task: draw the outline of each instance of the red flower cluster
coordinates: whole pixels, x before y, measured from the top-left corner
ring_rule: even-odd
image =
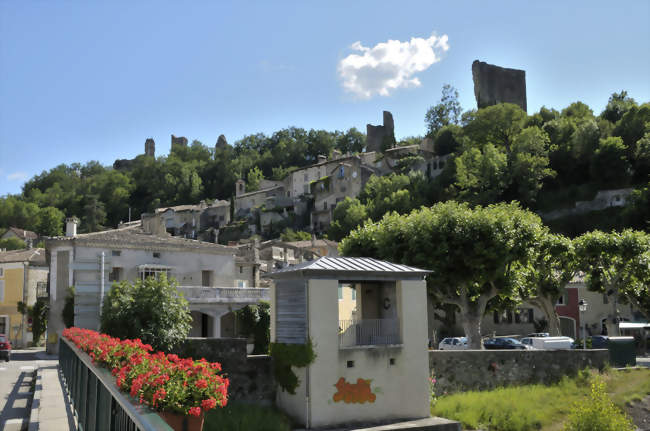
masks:
[[[217,362],[209,363],[205,359],[195,360],[161,352],[151,353],[153,349],[139,340],[122,340],[90,330],[72,327],[63,330],[63,336],[71,341],[81,350],[89,355],[95,364],[109,369],[116,378],[116,383],[119,388],[138,400],[142,404],[147,404],[159,411],[166,411],[200,416],[203,411],[226,405],[229,380],[219,375],[222,366]]]

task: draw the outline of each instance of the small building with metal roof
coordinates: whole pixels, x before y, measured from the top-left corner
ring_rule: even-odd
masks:
[[[271,291],[271,338],[274,343],[303,344],[311,341],[316,354],[316,361],[304,368],[294,369],[300,381],[294,395],[278,390],[277,402],[294,420],[308,428],[362,422],[429,417],[429,372],[427,346],[427,297],[424,277],[429,271],[408,266],[366,258],[323,257],[317,260],[283,268],[266,276],[274,281]]]

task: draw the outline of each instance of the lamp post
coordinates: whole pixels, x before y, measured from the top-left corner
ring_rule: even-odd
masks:
[[[583,299],[582,299],[578,302],[581,321],[583,322],[583,349],[586,349],[586,322],[584,318],[584,312],[586,312],[588,304],[586,303],[588,302]]]

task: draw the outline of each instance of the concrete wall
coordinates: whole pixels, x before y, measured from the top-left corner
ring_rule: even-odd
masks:
[[[609,360],[608,350],[598,350],[503,350],[429,351],[429,368],[437,379],[436,388],[437,393],[492,389],[496,387],[534,383],[553,383],[565,376],[570,376],[585,368],[595,368],[602,369]]]
[[[275,398],[275,385],[272,368],[272,358],[267,355],[246,355],[246,339],[189,338],[174,352],[183,357],[191,357],[195,359],[204,358],[211,362],[221,362],[223,372],[230,380],[230,385],[228,390],[229,400],[234,401],[247,402],[265,405],[271,405]]]

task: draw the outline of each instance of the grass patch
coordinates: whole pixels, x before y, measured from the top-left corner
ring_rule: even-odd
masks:
[[[590,391],[591,378],[588,372],[582,372],[575,378],[565,378],[557,384],[547,386],[540,384],[495,389],[490,391],[471,391],[439,397],[432,409],[433,415],[461,421],[464,428],[502,431],[559,430],[575,403],[584,401]],[[616,405],[621,408],[629,401],[641,399],[650,393],[650,368],[620,371],[612,370],[602,376],[607,385],[607,391]]]
[[[290,420],[275,408],[239,403],[230,403],[226,407],[210,411],[206,416],[203,431],[291,431]]]

